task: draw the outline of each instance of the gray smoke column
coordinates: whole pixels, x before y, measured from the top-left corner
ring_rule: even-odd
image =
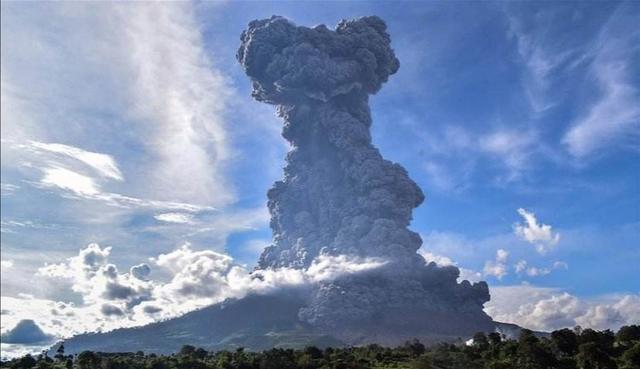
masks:
[[[277,182],[267,195],[274,241],[260,256],[259,268],[293,267],[306,269],[318,255],[341,255],[383,258],[389,262],[382,270],[345,278],[319,286],[299,314],[302,319],[320,328],[343,329],[343,337],[359,332],[373,337],[377,334],[371,323],[387,335],[389,327],[437,332],[487,329],[493,322],[482,311],[482,305],[490,299],[486,283],[457,282],[459,269],[428,264],[416,253],[422,242],[418,234],[408,229],[413,210],[424,201],[423,193],[403,167],[384,159],[371,142],[370,127],[372,123],[368,101],[369,94],[375,94],[399,67],[384,21],[374,16],[339,22],[334,31],[322,25],[311,28],[297,26],[285,18],[274,16],[269,19],[252,21],[241,36],[242,44],[236,56],[252,82],[254,99],[277,106],[278,115],[284,119],[283,137],[291,143],[292,149],[287,155],[283,180]],[[451,327],[443,327],[443,320],[456,320]]]

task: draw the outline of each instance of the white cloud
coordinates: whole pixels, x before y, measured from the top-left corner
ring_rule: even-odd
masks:
[[[497,249],[495,261],[486,261],[483,271],[485,276],[491,275],[499,279],[501,279],[508,274],[508,269],[506,264],[509,253],[503,249]]]
[[[502,249],[498,249],[496,253],[496,260],[497,262],[506,263],[509,254],[506,250]]]
[[[637,150],[637,140],[640,134],[640,95],[634,82],[634,72],[637,68],[634,58],[638,49],[636,42],[637,38],[640,33],[634,25],[637,21],[634,16],[633,11],[629,11],[628,4],[624,4],[616,10],[602,29],[590,53],[594,57],[590,67],[591,77],[596,81],[600,95],[572,125],[564,137],[563,142],[573,156],[580,159],[598,151],[610,147],[613,143],[617,147],[622,147],[626,145]]]
[[[16,191],[20,189],[20,186],[14,185],[14,184],[2,182],[3,183],[0,183],[0,191],[1,196],[9,196],[13,195]]]
[[[429,252],[422,248],[421,247],[418,251],[418,255],[419,254],[424,258],[427,263],[434,262],[438,265],[442,266],[457,265],[450,258],[445,256],[433,254],[434,253]]]
[[[535,277],[547,275],[551,273],[555,270],[561,269],[568,270],[568,263],[561,261],[555,261],[551,267],[538,267],[529,265],[526,260],[520,260],[515,264],[514,268],[517,274],[520,275],[525,274],[530,277]]]
[[[598,298],[582,299],[563,291],[553,288],[538,287],[527,285],[518,286],[491,287],[492,300],[486,304],[485,311],[497,321],[513,323],[531,329],[547,331],[579,325],[596,329],[618,329],[621,325],[636,324],[640,319],[640,295],[629,294],[614,296],[606,296]]]
[[[174,223],[178,223],[182,224],[191,223],[193,220],[193,215],[186,213],[177,213],[174,212],[170,213],[164,213],[153,216],[156,219],[163,222]]]
[[[535,133],[519,130],[498,129],[490,133],[479,138],[479,147],[482,151],[491,155],[497,159],[502,161],[509,173],[504,177],[504,181],[508,182],[520,178],[522,172],[531,166],[531,156],[537,139]]]
[[[545,254],[558,244],[560,238],[560,234],[552,231],[552,226],[544,224],[539,224],[534,213],[528,211],[520,207],[517,211],[523,218],[525,220],[525,224],[516,223],[514,226],[514,233],[520,238],[534,245],[537,251],[541,254]]]
[[[224,76],[213,67],[203,46],[203,41],[189,4],[145,3],[136,5],[134,10],[129,5],[114,7],[115,15],[123,21],[125,51],[130,55],[127,66],[131,77],[132,105],[135,117],[145,122],[151,130],[150,140],[146,146],[159,158],[151,173],[159,196],[191,202],[203,202],[217,206],[227,205],[234,200],[233,191],[222,174],[225,162],[229,157],[229,145],[222,115],[227,101],[234,93]]]
[[[418,250],[418,254],[424,258],[427,263],[433,262],[440,266],[455,266],[459,268],[460,274],[458,278],[458,282],[465,280],[473,282],[477,282],[482,280],[482,273],[477,272],[473,270],[461,267],[455,262],[447,256],[439,255],[427,251],[422,247]]]
[[[499,279],[501,279],[508,274],[507,266],[505,264],[493,261],[487,261],[484,266],[483,271],[485,276],[493,276]]]
[[[546,275],[551,273],[551,270],[547,268],[543,268],[535,267],[531,267],[527,268],[526,272],[528,276],[533,277]]]
[[[552,268],[555,269],[561,269],[568,270],[569,266],[568,263],[567,263],[563,261],[555,261],[553,264]]]
[[[43,168],[44,175],[40,182],[42,185],[49,186],[58,187],[58,188],[71,191],[78,195],[91,196],[100,193],[100,188],[91,177],[86,176],[64,168]]]
[[[111,156],[106,154],[87,151],[73,146],[55,143],[45,143],[34,141],[27,145],[36,150],[59,154],[75,159],[87,165],[93,169],[99,174],[107,178],[122,181],[124,180],[115,160]]]
[[[527,265],[528,264],[527,261],[523,260],[519,260],[515,265],[516,274],[517,273],[521,273],[526,271]]]
[[[6,270],[11,268],[14,266],[14,262],[11,260],[1,260],[0,263],[1,268]]]
[[[76,255],[59,264],[46,265],[38,270],[38,276],[63,281],[69,281],[71,289],[82,296],[83,304],[74,309],[56,310],[55,318],[70,326],[53,331],[60,336],[77,333],[79,329],[112,329],[117,327],[145,324],[155,320],[169,318],[234,297],[242,297],[249,293],[267,293],[281,288],[305,286],[380,267],[386,263],[382,260],[371,258],[353,258],[342,255],[334,256],[323,255],[314,260],[308,269],[294,269],[286,268],[263,270],[256,270],[237,264],[230,256],[210,250],[194,250],[188,243],[168,253],[160,255],[150,260],[158,269],[167,273],[167,281],[150,279],[151,266],[144,264],[134,265],[128,273],[120,273],[115,265],[108,262],[112,249],[108,247],[103,248],[96,244],[90,244]],[[63,315],[74,311],[88,315],[86,324],[80,325],[65,319],[76,319],[73,314]],[[11,307],[15,314],[24,318],[32,316],[29,310]]]
[[[585,327],[594,327],[602,329],[609,328],[617,328],[623,325],[636,324],[640,321],[640,295],[624,295],[620,297],[608,298],[606,302],[593,304],[589,305],[585,314],[575,320],[577,323]]]
[[[579,158],[584,157],[599,149],[606,147],[615,140],[638,135],[640,126],[640,96],[628,77],[627,69],[631,67],[614,61],[594,65],[594,74],[598,81],[602,96],[583,117],[575,121],[563,140],[572,155]]]
[[[27,245],[37,247],[46,258],[57,250],[37,246],[43,240],[56,240],[59,245],[93,240],[131,246],[132,255],[151,256],[139,246],[152,237],[156,246],[163,249],[180,242],[187,227],[162,227],[155,223],[131,222],[135,219],[148,219],[159,213],[178,212],[194,213],[194,220],[204,218],[217,207],[231,206],[236,199],[234,185],[228,181],[228,162],[237,156],[226,123],[227,115],[249,114],[233,99],[235,89],[218,69],[220,57],[207,48],[201,34],[202,28],[192,3],[148,3],[142,4],[96,3],[38,3],[25,7],[2,2],[2,126],[2,197],[12,194],[17,200],[8,205],[17,220],[33,219],[32,207],[19,206],[27,202],[39,209],[38,221],[44,224],[64,224],[75,231],[42,232],[12,227],[24,237],[8,247],[16,250]],[[213,229],[200,238],[223,238]],[[4,182],[20,184],[20,192]],[[264,122],[245,124],[247,130]],[[207,27],[216,25],[208,19]]]
[[[515,266],[516,273],[521,274],[525,274],[531,277],[543,276],[551,273],[551,269],[547,268],[543,268],[532,266],[528,266],[528,262],[524,260],[520,260]]]
[[[524,64],[523,88],[533,113],[538,114],[554,106],[557,103],[549,95],[549,90],[553,81],[552,73],[558,69],[566,60],[572,56],[575,50],[565,47],[560,50],[553,50],[552,45],[547,45],[548,40],[543,40],[549,27],[540,28],[536,27],[534,31],[526,30],[525,24],[517,17],[513,15],[507,16],[509,27],[509,34],[515,38],[519,55]],[[553,16],[546,13],[544,19]]]

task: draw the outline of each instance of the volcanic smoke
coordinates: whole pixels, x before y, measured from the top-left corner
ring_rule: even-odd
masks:
[[[347,340],[361,335],[379,343],[393,343],[406,338],[492,330],[493,322],[483,311],[483,304],[490,299],[487,283],[456,282],[460,271],[454,266],[439,267],[434,263],[427,264],[417,252],[422,243],[420,235],[408,229],[414,209],[424,201],[424,194],[402,166],[384,159],[372,143],[370,129],[372,122],[368,101],[399,68],[384,21],[375,16],[340,22],[333,31],[322,24],[313,28],[298,26],[283,17],[274,16],[269,19],[252,21],[242,35],[237,57],[253,83],[252,95],[256,100],[277,106],[278,115],[284,120],[282,135],[293,147],[287,155],[283,179],[275,183],[267,194],[274,243],[265,249],[260,258],[258,268],[306,268],[320,255],[383,259],[387,262],[382,268],[324,283],[315,289],[298,315],[301,320]]]

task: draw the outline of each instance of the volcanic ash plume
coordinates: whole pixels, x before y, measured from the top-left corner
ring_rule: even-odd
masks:
[[[357,258],[380,258],[387,262],[383,268],[325,283],[314,291],[307,304],[299,313],[300,318],[322,329],[340,330],[342,336],[365,334],[374,341],[377,334],[393,337],[389,327],[414,335],[418,332],[446,333],[487,329],[493,322],[482,311],[482,305],[490,299],[486,283],[456,282],[460,272],[455,266],[439,267],[432,263],[428,264],[416,253],[422,242],[418,234],[408,229],[413,209],[423,202],[424,195],[402,166],[385,160],[371,142],[370,127],[372,123],[368,103],[368,94],[375,94],[399,67],[384,22],[375,16],[340,22],[333,31],[323,25],[312,28],[300,27],[281,17],[274,16],[269,19],[252,21],[241,37],[242,43],[237,56],[253,84],[253,98],[277,106],[278,115],[284,119],[283,137],[293,145],[287,156],[283,180],[277,182],[267,195],[274,241],[260,256],[259,269],[283,267],[308,268],[316,257],[345,255]]]

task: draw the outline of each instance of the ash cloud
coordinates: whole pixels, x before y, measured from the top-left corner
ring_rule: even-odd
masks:
[[[267,195],[274,241],[262,254],[259,261],[259,269],[288,268],[308,268],[317,257],[346,255],[350,257],[379,258],[387,261],[384,267],[368,273],[349,276],[321,284],[299,315],[303,320],[323,328],[351,327],[360,322],[387,321],[394,327],[402,327],[397,319],[416,320],[421,327],[434,326],[435,320],[445,315],[468,325],[463,328],[486,329],[492,320],[482,312],[482,305],[490,299],[486,283],[456,282],[460,271],[454,266],[440,267],[433,263],[427,264],[417,252],[422,242],[420,236],[407,228],[412,218],[412,211],[424,201],[424,194],[402,166],[384,159],[372,143],[369,129],[372,123],[368,100],[399,68],[384,21],[374,16],[339,22],[334,31],[323,25],[312,28],[298,26],[283,17],[274,16],[268,19],[252,21],[242,35],[237,57],[253,84],[252,96],[257,100],[277,106],[278,115],[284,120],[283,136],[293,147],[287,155],[283,180],[276,182]]]

